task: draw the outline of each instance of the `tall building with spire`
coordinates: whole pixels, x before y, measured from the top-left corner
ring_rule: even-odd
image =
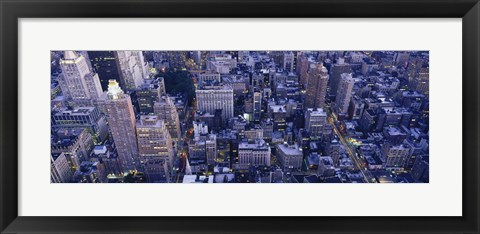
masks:
[[[325,104],[325,99],[327,90],[328,80],[329,79],[328,70],[324,67],[322,63],[311,63],[308,72],[308,76],[307,80],[308,80],[306,88],[305,107],[308,108],[324,108]]]
[[[111,132],[122,168],[124,172],[130,170],[137,169],[138,165],[138,150],[135,129],[136,121],[132,103],[129,95],[125,94],[119,86],[119,84],[114,80],[110,80],[107,93],[107,99],[105,102],[108,123],[110,127]]]
[[[116,54],[117,61],[120,72],[120,78],[121,82],[125,87],[126,91],[133,91],[139,87],[143,82],[143,80],[148,78],[149,75],[148,66],[144,59],[142,51],[117,51]]]
[[[73,51],[64,51],[64,57],[59,61],[62,74],[57,78],[64,97],[67,102],[74,106],[84,106],[93,105],[95,101],[101,97],[102,93],[102,89],[98,75],[91,70],[85,57]]]
[[[180,128],[180,122],[178,113],[175,105],[170,97],[166,96],[161,96],[158,102],[155,102],[153,108],[155,116],[156,115],[162,120],[163,120],[173,140],[177,140],[179,139],[181,135]]]

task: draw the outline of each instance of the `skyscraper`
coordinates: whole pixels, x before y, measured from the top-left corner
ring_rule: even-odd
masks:
[[[207,164],[208,164],[214,167],[217,156],[217,155],[216,134],[211,134],[209,136],[208,134],[206,141],[205,140],[206,154]]]
[[[60,60],[60,67],[62,71],[62,74],[58,76],[58,81],[64,97],[67,101],[71,101],[73,106],[79,106],[92,105],[102,94],[102,89],[98,75],[90,70],[85,57],[73,51],[64,51],[64,58]]]
[[[139,151],[140,161],[148,181],[151,182],[164,182],[169,180],[170,169],[173,165],[174,155],[173,143],[169,133],[164,122],[154,115],[148,115],[146,116],[141,116],[137,124],[137,139]]]
[[[296,69],[297,73],[299,76],[299,81],[301,85],[305,87],[307,84],[308,75],[309,61],[304,52],[299,52],[298,56],[297,57],[297,64]]]
[[[337,113],[341,115],[343,115],[347,114],[350,101],[352,95],[352,91],[354,83],[354,81],[352,77],[352,74],[348,73],[343,73],[342,75],[341,73],[341,78],[338,87],[337,94],[335,104],[336,102]]]
[[[258,88],[254,88],[253,99],[253,120],[255,123],[259,123],[261,118],[262,99],[262,94]]]
[[[113,51],[88,51],[88,55],[94,71],[98,74],[102,88],[105,92],[108,88],[109,80],[113,79],[120,83],[120,86],[124,88],[124,84],[121,83],[118,64],[117,63],[116,53]]]
[[[154,102],[158,102],[162,96],[166,96],[164,81],[162,77],[160,77],[153,79],[149,79],[143,80],[143,84],[140,86],[136,92],[137,100],[140,112],[140,113],[145,114],[149,114],[154,112]]]
[[[132,103],[129,95],[123,93],[119,85],[115,80],[110,80],[108,87],[107,98],[106,103],[105,101],[108,124],[109,124],[113,139],[115,143],[120,163],[124,172],[130,170],[136,169],[138,165],[138,150],[135,131],[135,125],[136,121]]]
[[[429,95],[429,68],[427,67],[423,67],[421,68],[420,68],[418,73],[415,77],[413,81],[413,85],[415,90],[427,96]]]
[[[175,105],[170,97],[166,96],[162,96],[159,100],[158,102],[155,102],[153,108],[155,116],[156,115],[162,120],[163,120],[173,140],[177,140],[181,135],[180,130],[180,122],[178,113]]]
[[[203,86],[196,90],[197,105],[197,109],[202,112],[215,113],[215,110],[222,110],[222,121],[226,122],[225,121],[233,117],[234,102],[233,101],[233,90],[230,86],[226,85],[217,85],[213,86]]]
[[[305,107],[308,108],[324,108],[328,81],[329,77],[327,69],[320,63],[311,63],[308,72],[308,83],[306,88]]]
[[[148,67],[146,62],[144,61],[144,57],[141,51],[117,51],[116,55],[120,72],[120,76],[121,82],[125,87],[126,91],[132,91],[139,87],[143,83],[143,79],[147,79],[149,75]]]
[[[69,183],[73,177],[73,173],[70,167],[67,159],[63,152],[61,153],[52,153],[51,158],[51,183]]]
[[[293,72],[294,70],[295,63],[294,62],[295,57],[293,52],[289,51],[290,52],[285,52],[283,55],[283,69],[288,72]]]
[[[341,74],[346,73],[350,73],[352,72],[351,65],[346,63],[345,62],[344,58],[338,58],[337,63],[331,66],[330,77],[331,77],[330,82],[330,94],[334,96],[338,95],[337,94],[339,83],[341,79]]]

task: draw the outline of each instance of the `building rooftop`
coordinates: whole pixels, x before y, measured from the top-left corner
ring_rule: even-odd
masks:
[[[303,156],[302,151],[298,146],[297,144],[293,144],[289,145],[285,143],[283,144],[279,144],[277,145],[278,149],[284,153],[284,154],[289,155],[298,155]]]

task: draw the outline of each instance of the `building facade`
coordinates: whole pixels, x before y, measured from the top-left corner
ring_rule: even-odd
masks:
[[[153,110],[154,108],[154,114],[158,116],[161,120],[163,120],[167,128],[170,135],[174,141],[178,140],[181,136],[180,127],[180,122],[178,113],[175,105],[172,100],[169,96],[163,96],[161,97],[160,97],[159,101],[154,103]]]
[[[305,108],[324,108],[325,104],[325,99],[327,90],[328,80],[329,79],[328,70],[320,63],[311,63],[308,72],[308,80],[306,89],[305,102]]]
[[[119,86],[118,82],[114,80],[110,80],[107,93],[108,95],[105,105],[106,105],[107,118],[111,133],[117,149],[119,160],[121,163],[123,171],[127,171],[137,169],[138,165],[138,150],[136,138],[135,127],[136,121],[132,103],[129,95],[125,94]]]
[[[91,70],[85,57],[76,53],[75,51],[65,51],[63,59],[60,60],[60,67],[62,72],[57,78],[65,100],[70,101],[72,106],[90,106],[94,104],[94,102],[100,98],[102,94],[102,90],[100,81],[98,75]]]
[[[203,86],[196,90],[197,106],[197,110],[202,112],[215,113],[215,110],[222,110],[222,121],[226,122],[225,121],[233,117],[234,104],[233,95],[233,90],[230,86],[226,85],[217,85],[213,86]]]

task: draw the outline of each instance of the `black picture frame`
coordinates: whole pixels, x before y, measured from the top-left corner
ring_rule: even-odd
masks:
[[[0,233],[214,233],[335,233],[344,232],[383,233],[412,232],[478,233],[479,229],[479,150],[479,114],[480,18],[480,5],[478,0],[299,0],[232,0],[228,1],[212,0],[120,0],[116,1],[100,0],[0,0],[1,29],[0,130]],[[59,17],[71,18],[76,17],[96,18],[147,17],[274,17],[321,17],[350,18],[357,17],[380,18],[462,18],[463,62],[462,70],[463,114],[462,144],[463,182],[463,217],[255,217],[253,212],[251,217],[30,217],[18,216],[18,186],[17,182],[18,168],[18,83],[18,28],[17,19],[22,18],[57,18]]]

